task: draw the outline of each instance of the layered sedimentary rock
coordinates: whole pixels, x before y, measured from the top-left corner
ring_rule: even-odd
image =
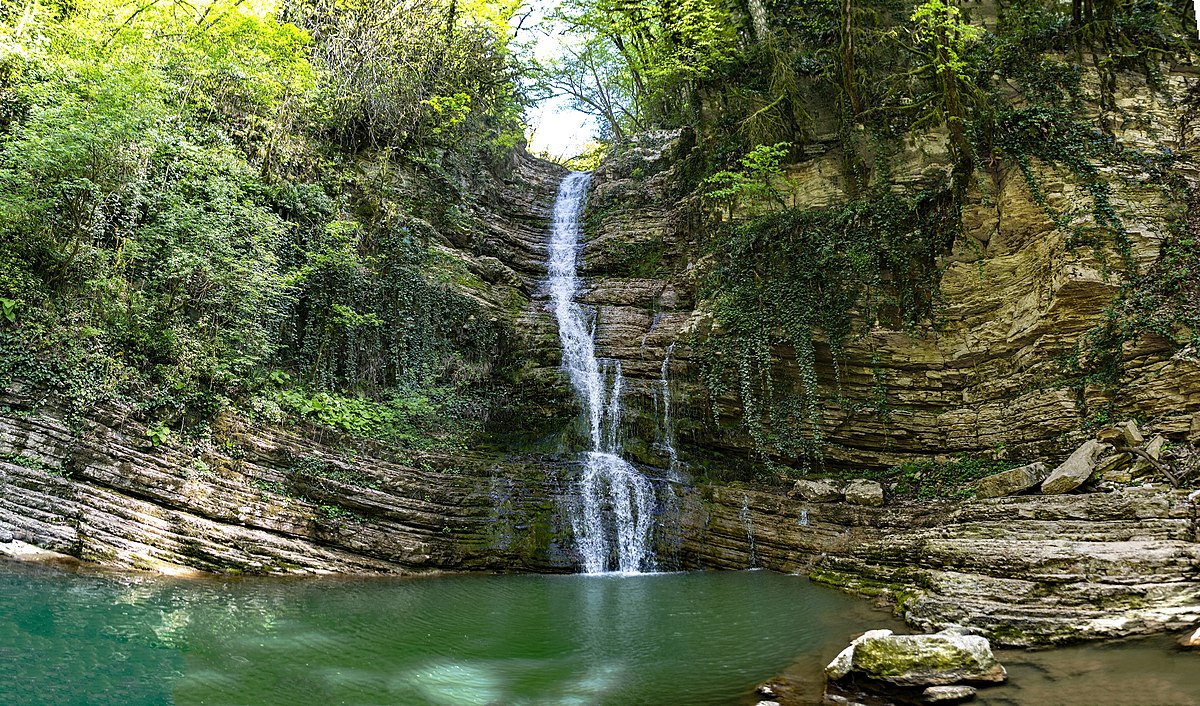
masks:
[[[1200,549],[1195,503],[1188,493],[1161,487],[1061,496],[1023,496],[982,500],[895,503],[879,508],[791,499],[781,493],[714,488],[692,507],[686,521],[693,528],[681,554],[690,566],[745,568],[751,564],[748,528],[753,532],[753,562],[768,569],[805,572],[820,582],[867,595],[880,595],[898,603],[898,610],[909,623],[927,630],[955,624],[978,628],[1000,644],[1031,644],[1146,633],[1186,627],[1200,621]]]
[[[1158,421],[1173,439],[1200,438],[1200,354],[1191,349],[1175,350],[1164,340],[1149,335],[1125,345],[1119,392],[1077,382],[1064,367],[1085,334],[1100,324],[1122,284],[1121,261],[1143,272],[1154,263],[1178,208],[1198,209],[1164,193],[1135,168],[1101,170],[1129,236],[1128,250],[1072,246],[1072,230],[1055,224],[1046,209],[1062,214],[1087,202],[1086,187],[1064,170],[1035,161],[1031,164],[1045,199],[1033,193],[1017,165],[998,160],[973,182],[964,204],[963,231],[943,259],[937,319],[903,331],[879,322],[859,322],[864,334],[849,342],[835,361],[827,346],[817,345],[817,372],[821,388],[825,463],[842,467],[881,467],[936,454],[1000,455],[1017,460],[1058,462],[1078,444],[1080,427],[1100,411]],[[640,396],[645,417],[652,417],[663,362],[667,357],[682,451],[700,462],[721,455],[749,460],[753,440],[738,428],[741,402],[732,395],[711,400],[699,379],[698,351],[689,344],[711,333],[712,315],[697,286],[710,264],[703,245],[707,233],[674,189],[688,163],[690,137],[650,134],[600,168],[594,181],[592,237],[583,253],[590,290],[584,300],[597,308],[599,354],[621,360],[632,393]],[[1158,91],[1133,75],[1120,77],[1121,112],[1104,116],[1119,146],[1175,155],[1172,176],[1194,187],[1197,122],[1188,98],[1196,82],[1192,68],[1168,68]],[[788,168],[795,187],[785,200],[799,207],[820,208],[844,201],[843,156],[837,136],[817,134],[802,148],[806,158]],[[898,153],[890,164],[897,188],[918,189],[934,185],[950,168],[941,137],[929,134]],[[793,385],[800,378],[791,349],[776,348],[778,386]],[[888,414],[879,415],[872,402],[882,389]],[[639,431],[652,435],[654,423],[645,420]],[[721,425],[711,424],[714,403]]]
[[[2,400],[8,412],[0,420],[0,524],[18,540],[108,566],[170,571],[185,569],[263,573],[410,573],[441,570],[570,570],[575,565],[566,518],[561,514],[567,469],[541,459],[502,462],[482,454],[412,454],[401,457],[378,448],[324,443],[295,433],[231,423],[215,441],[152,446],[142,425],[127,420],[119,408],[68,423],[66,413],[42,406],[35,412],[29,401],[10,396]]]
[[[0,526],[16,539],[109,566],[170,571],[405,573],[447,570],[574,571],[578,565],[569,518],[577,469],[551,458],[506,459],[478,454],[408,454],[231,422],[208,442],[152,446],[143,427],[116,410],[82,419],[9,395],[0,418]],[[954,624],[976,627],[1002,644],[1029,644],[1145,633],[1190,626],[1200,620],[1200,552],[1195,503],[1185,491],[1138,487],[1105,493],[931,502],[893,502],[880,508],[791,498],[782,490],[676,485],[679,501],[673,512],[659,517],[659,564],[664,568],[743,569],[752,566],[806,574],[827,585],[897,601],[906,620],[926,630]]]

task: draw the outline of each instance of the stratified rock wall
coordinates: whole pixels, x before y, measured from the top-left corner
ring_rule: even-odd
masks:
[[[1131,488],[1120,492],[1057,496],[1026,496],[985,500],[898,503],[882,508],[792,500],[779,493],[714,487],[687,507],[685,523],[691,528],[680,554],[687,566],[738,569],[753,565],[781,571],[807,573],[817,581],[855,592],[894,600],[906,621],[925,630],[960,624],[976,628],[1005,645],[1041,644],[1149,633],[1187,627],[1200,621],[1200,547],[1195,504],[1184,491]]]
[[[552,458],[504,459],[476,454],[410,454],[402,458],[386,450],[231,422],[209,443],[151,446],[144,428],[115,408],[80,419],[11,395],[0,401],[0,526],[17,540],[107,566],[172,572],[201,571],[281,574],[336,573],[420,573],[434,571],[573,571],[578,564],[567,513],[575,500],[569,479],[577,470]],[[789,499],[780,491],[677,485],[677,503],[659,518],[659,563],[665,568],[742,569],[753,567],[809,574],[821,583],[898,602],[907,621],[925,629],[957,624],[975,627],[1004,644],[1030,644],[1138,634],[1185,627],[1200,620],[1200,548],[1195,505],[1183,491],[1127,489],[1120,492],[960,501],[894,503],[880,508]]]
[[[327,444],[287,431],[231,423],[217,441],[151,446],[144,428],[116,409],[68,422],[69,414],[8,396],[0,420],[0,523],[19,540],[108,566],[173,571],[184,569],[262,573],[409,573],[446,570],[566,571],[575,565],[568,520],[562,514],[566,469],[549,460],[530,459],[526,464],[469,453],[453,456],[419,453],[400,458],[379,449]]]
[[[910,459],[945,454],[999,455],[1018,460],[1058,460],[1077,445],[1080,427],[1101,409],[1156,422],[1177,440],[1188,434],[1200,409],[1200,352],[1173,350],[1166,341],[1148,337],[1126,346],[1119,394],[1069,380],[1063,366],[1086,332],[1098,325],[1120,288],[1121,253],[1071,245],[1071,229],[1055,226],[1015,165],[996,163],[978,174],[965,203],[962,232],[944,261],[936,319],[910,330],[889,329],[881,322],[861,323],[866,334],[850,342],[835,362],[827,347],[818,347],[826,464],[844,467],[885,467]],[[686,344],[708,333],[712,319],[705,302],[696,300],[699,275],[710,265],[703,254],[703,226],[687,222],[672,192],[687,146],[652,134],[621,153],[598,171],[591,205],[595,222],[584,255],[590,288],[584,300],[598,309],[598,353],[620,360],[645,417],[633,436],[653,436],[661,364],[670,345],[677,343],[669,365],[682,446],[696,460],[751,458],[752,440],[738,429],[739,401],[731,396],[715,400],[720,426],[711,424],[712,407],[698,376],[697,352]],[[1176,155],[1171,177],[1195,187],[1198,125],[1188,97],[1198,81],[1191,67],[1167,67],[1159,90],[1152,90],[1139,76],[1120,77],[1120,112],[1104,116],[1120,145]],[[1128,259],[1143,273],[1156,259],[1174,213],[1189,206],[1147,181],[1149,172],[1104,170],[1129,237]],[[804,149],[807,158],[789,168],[797,186],[789,198],[799,207],[821,208],[842,201],[841,148],[833,135],[817,136]],[[950,169],[942,138],[932,133],[906,147],[891,164],[894,182],[903,189],[929,186]],[[1049,207],[1060,213],[1076,209],[1078,221],[1086,218],[1087,191],[1067,172],[1034,162]],[[793,385],[798,375],[790,349],[780,348],[777,385]],[[887,415],[879,415],[874,401],[881,384],[886,393]]]

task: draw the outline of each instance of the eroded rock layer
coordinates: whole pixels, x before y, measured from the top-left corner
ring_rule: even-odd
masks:
[[[1200,620],[1200,548],[1195,504],[1186,493],[1159,487],[1063,496],[1023,496],[982,500],[896,503],[880,508],[788,499],[784,494],[726,488],[712,489],[705,500],[692,506],[688,523],[695,527],[682,553],[689,565],[741,569],[753,564],[775,570],[808,573],[814,580],[851,591],[893,599],[907,622],[927,630],[956,625],[975,627],[1002,644],[1024,645],[1155,632],[1186,627]],[[753,532],[753,558],[747,536]]]
[[[22,399],[6,398],[0,429],[0,523],[19,540],[111,567],[175,571],[183,568],[260,573],[409,573],[442,570],[565,571],[574,566],[574,556],[564,542],[570,524],[560,513],[567,469],[544,459],[502,462],[482,454],[393,456],[379,449],[336,447],[284,431],[238,425],[223,431],[220,444],[152,446],[142,426],[123,418],[121,411],[67,423],[65,413],[43,407],[36,412]]]

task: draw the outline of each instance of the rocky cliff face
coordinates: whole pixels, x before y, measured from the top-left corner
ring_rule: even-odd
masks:
[[[1101,324],[1124,283],[1151,267],[1181,210],[1190,229],[1200,220],[1200,201],[1185,195],[1195,188],[1197,133],[1192,95],[1197,82],[1193,67],[1169,67],[1157,90],[1132,75],[1119,78],[1120,109],[1096,118],[1108,125],[1119,146],[1175,155],[1168,178],[1182,184],[1172,195],[1153,183],[1149,171],[1131,168],[1101,170],[1129,236],[1128,250],[1075,246],[1072,229],[1052,220],[1047,212],[1069,213],[1085,201],[1085,186],[1067,172],[1035,161],[1032,166],[1045,198],[1034,195],[1017,165],[998,161],[974,179],[965,200],[962,232],[941,260],[940,299],[933,319],[904,330],[874,321],[834,359],[827,345],[817,348],[825,463],[835,467],[885,467],[918,457],[958,453],[1032,460],[1065,455],[1076,445],[1083,425],[1108,416],[1153,421],[1174,440],[1200,439],[1200,353],[1188,346],[1180,350],[1154,334],[1127,341],[1118,353],[1123,369],[1117,385],[1107,389],[1081,382],[1064,367],[1087,333]],[[750,458],[751,438],[737,430],[741,403],[733,396],[711,400],[698,380],[695,341],[711,334],[711,307],[697,293],[698,276],[711,264],[698,244],[705,234],[672,192],[689,149],[688,140],[650,136],[601,168],[592,197],[593,235],[584,253],[590,280],[589,303],[597,307],[600,354],[621,360],[645,415],[637,432],[652,439],[662,363],[674,344],[669,366],[682,447],[698,460],[727,455],[726,464]],[[788,199],[798,207],[821,208],[846,199],[841,149],[835,135],[817,135],[804,147],[805,159],[789,168],[795,187]],[[917,189],[933,183],[950,169],[943,139],[933,134],[908,146],[892,160],[893,178],[898,188]],[[778,386],[794,385],[799,375],[792,350],[779,349]],[[884,395],[887,414],[878,414],[878,395]],[[1136,272],[1119,272],[1124,258]],[[713,425],[711,402],[715,402],[719,424]]]
[[[570,538],[573,466],[566,453],[575,422],[544,285],[547,221],[561,170],[518,155],[504,184],[486,201],[488,230],[468,242],[445,242],[482,282],[472,290],[497,318],[511,323],[534,416],[510,422],[547,429],[529,454],[404,452],[308,429],[281,430],[227,418],[208,437],[151,446],[145,429],[120,408],[102,408],[82,417],[13,389],[0,402],[0,524],[20,540],[110,566],[165,570],[406,573],[439,570],[572,570],[577,564]],[[1108,265],[1121,254],[1070,246],[1070,231],[1053,222],[1016,169],[996,164],[972,184],[963,216],[964,231],[943,259],[937,320],[903,331],[875,322],[834,359],[827,347],[817,349],[828,467],[874,468],[953,452],[1056,462],[1074,448],[1098,409],[1141,418],[1173,442],[1200,441],[1200,358],[1150,336],[1127,344],[1119,393],[1065,380],[1061,361],[1102,318],[1121,286]],[[1159,489],[947,502],[896,502],[877,508],[789,499],[784,491],[685,483],[672,486],[678,500],[659,521],[663,566],[689,568],[764,568],[810,572],[818,581],[892,598],[916,625],[970,624],[1011,645],[1158,631],[1200,621],[1200,565],[1194,503],[1185,492]],[[695,477],[755,462],[753,442],[738,426],[739,400],[710,398],[699,380],[697,340],[711,333],[711,311],[697,287],[712,258],[699,247],[704,227],[677,191],[691,145],[687,135],[644,135],[599,170],[590,199],[582,302],[595,308],[598,355],[619,360],[627,381],[626,452],[644,464],[664,468],[677,448]],[[1123,145],[1167,147],[1179,156],[1173,174],[1193,188],[1196,127],[1187,99],[1196,77],[1185,67],[1169,70],[1159,92],[1123,77],[1121,113],[1105,117]],[[1132,173],[1107,173],[1131,240],[1128,255],[1142,272],[1158,259],[1171,208],[1195,209],[1191,223],[1200,218],[1198,201],[1173,201]],[[791,170],[797,205],[816,207],[843,199],[839,146],[834,137],[817,135]],[[906,147],[893,166],[897,183],[915,188],[946,172],[947,158],[936,136]],[[1049,205],[1063,211],[1082,193],[1071,177],[1037,166]],[[779,349],[783,385],[796,370],[788,350]],[[861,408],[883,390],[889,414]]]
[[[0,527],[17,541],[0,545],[1,556],[26,543],[107,566],[179,573],[202,571],[284,574],[337,573],[418,573],[434,571],[573,571],[578,564],[568,521],[577,469],[552,457],[502,458],[480,454],[407,453],[232,423],[209,442],[154,447],[146,440],[145,429],[118,410],[79,419],[9,394],[0,423]],[[895,602],[909,623],[928,629],[954,624],[976,627],[1000,643],[1023,645],[1138,634],[1185,627],[1200,620],[1200,533],[1195,502],[1184,491],[1132,488],[1118,492],[934,502],[896,502],[883,507],[807,502],[779,492],[707,485],[679,487],[674,512],[660,518],[659,555],[663,568],[743,569],[751,567],[806,573],[822,583]]]
[[[548,459],[504,460],[482,454],[399,454],[367,445],[320,441],[313,435],[231,423],[214,439],[152,447],[143,426],[127,418],[127,411],[110,409],[81,420],[41,404],[35,412],[30,400],[9,396],[2,401],[6,411],[0,422],[0,522],[17,540],[107,566],[177,572],[189,570],[283,574],[300,573],[414,573],[443,570],[567,571],[575,565],[564,508],[566,468]]]
[[[998,643],[1014,645],[1053,643],[1181,629],[1200,620],[1200,548],[1195,503],[1182,491],[1142,488],[1067,496],[1026,496],[985,500],[896,503],[880,508],[787,499],[783,494],[720,487],[692,506],[687,522],[694,527],[682,552],[689,565],[738,569],[754,565],[776,570],[808,573],[814,580],[865,595],[881,596],[897,604],[897,611],[912,625],[931,630],[955,624],[978,628]]]

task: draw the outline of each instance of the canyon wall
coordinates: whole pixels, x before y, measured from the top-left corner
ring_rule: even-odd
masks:
[[[237,423],[221,430],[218,443],[152,446],[143,427],[115,408],[82,419],[9,393],[0,406],[0,530],[0,557],[34,546],[104,566],[179,574],[206,572],[293,575],[321,573],[406,574],[446,571],[574,571],[579,563],[570,532],[576,464],[553,457],[512,458],[480,453],[408,453]],[[1003,644],[1040,644],[1180,629],[1200,620],[1200,538],[1196,505],[1186,491],[1134,487],[1117,492],[954,501],[902,501],[879,507],[803,502],[779,490],[676,484],[658,520],[657,550],[661,569],[767,569],[808,574],[821,583],[890,601],[913,626],[931,629],[954,623],[976,627]]]
[[[1119,354],[1123,369],[1116,385],[1106,388],[1072,377],[1065,365],[1087,333],[1102,324],[1124,283],[1154,266],[1174,221],[1194,233],[1200,221],[1200,199],[1186,196],[1196,188],[1198,135],[1193,99],[1198,76],[1192,66],[1166,67],[1158,89],[1137,75],[1119,75],[1119,109],[1096,118],[1108,125],[1119,147],[1174,155],[1167,177],[1152,176],[1149,168],[1104,168],[1101,172],[1129,236],[1125,254],[1112,244],[1095,248],[1072,244],[1072,230],[1052,220],[1047,210],[1062,214],[1086,202],[1085,186],[1065,170],[1032,160],[1044,201],[1035,195],[1015,162],[998,159],[976,175],[965,198],[962,232],[941,259],[940,295],[932,318],[910,328],[859,320],[860,335],[848,341],[836,359],[818,339],[817,360],[824,462],[833,468],[884,467],[915,459],[960,454],[1027,460],[1062,457],[1075,447],[1085,425],[1131,417],[1154,423],[1172,440],[1196,439],[1200,426],[1200,352],[1149,334],[1125,343]],[[732,465],[753,460],[753,441],[739,427],[741,401],[728,395],[712,401],[699,379],[696,342],[713,333],[712,307],[698,296],[698,282],[718,254],[703,251],[704,227],[673,192],[692,146],[687,135],[646,136],[600,168],[592,197],[593,233],[583,255],[590,288],[585,300],[598,309],[597,338],[601,354],[621,360],[644,415],[633,436],[653,437],[662,363],[673,345],[669,367],[681,450],[699,462]],[[835,134],[817,134],[803,146],[804,160],[786,167],[793,184],[788,202],[802,208],[822,208],[846,199],[842,148]],[[891,163],[895,187],[914,191],[942,180],[951,167],[942,137],[930,134],[907,143]],[[777,347],[777,385],[794,387],[799,376],[793,350]],[[1187,185],[1170,194],[1160,186],[1164,178]],[[1136,272],[1119,272],[1124,257]]]

